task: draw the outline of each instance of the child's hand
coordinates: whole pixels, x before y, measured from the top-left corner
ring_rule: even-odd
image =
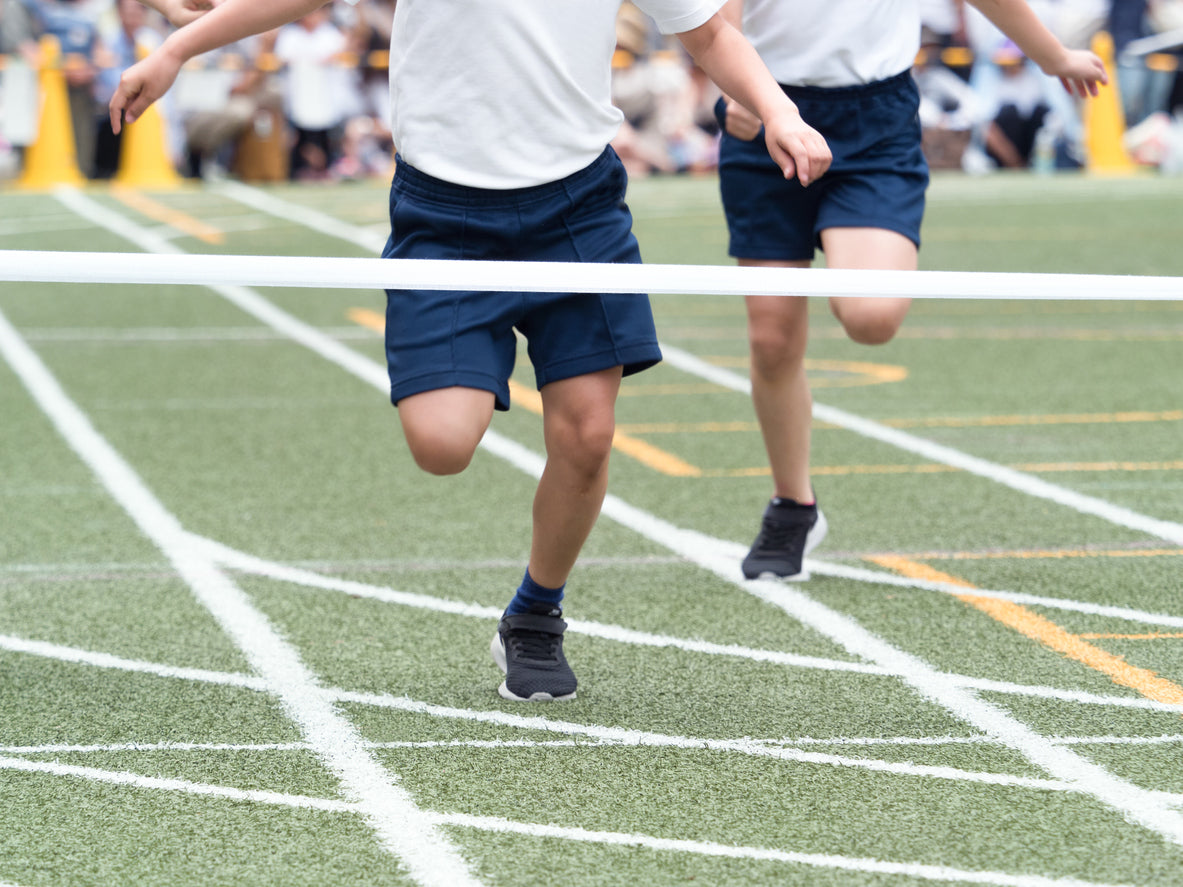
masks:
[[[1108,84],[1108,75],[1100,58],[1091,52],[1084,50],[1067,50],[1058,63],[1044,71],[1049,75],[1058,77],[1066,90],[1071,94],[1084,98],[1098,95],[1100,85]]]
[[[726,130],[730,135],[745,141],[751,141],[758,135],[762,124],[758,117],[742,105],[731,98],[726,98],[725,115]]]
[[[110,121],[113,132],[118,134],[124,121],[132,123],[158,98],[165,93],[175,80],[182,64],[180,60],[167,51],[168,40],[162,46],[125,71],[109,104]]]
[[[765,121],[765,138],[770,155],[783,171],[786,179],[796,176],[804,187],[821,177],[828,168],[832,159],[830,150],[823,137],[815,130],[806,124],[795,109]]]

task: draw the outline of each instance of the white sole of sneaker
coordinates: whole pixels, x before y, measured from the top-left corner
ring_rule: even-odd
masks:
[[[537,692],[528,697],[523,697],[514,693],[509,688],[504,680],[497,690],[502,698],[512,701],[527,702],[549,702],[570,700],[576,698],[576,692],[556,697],[546,692]],[[490,653],[495,663],[504,674],[507,670],[507,664],[505,650],[499,632],[495,632],[490,644]]]

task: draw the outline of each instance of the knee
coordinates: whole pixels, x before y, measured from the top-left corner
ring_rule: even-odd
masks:
[[[749,344],[752,371],[762,377],[776,377],[793,370],[802,365],[804,360],[806,339],[805,328],[773,322],[749,324]]]
[[[478,441],[462,441],[449,436],[419,429],[408,428],[404,426],[404,434],[412,456],[417,466],[425,472],[435,475],[442,476],[458,474],[465,470],[472,461]]]
[[[548,446],[548,457],[561,459],[588,481],[595,479],[605,470],[611,453],[615,430],[614,419],[610,413],[606,416],[586,415],[556,423],[552,429]]]
[[[880,345],[891,341],[899,330],[907,310],[909,300],[880,299],[876,300],[861,300],[856,304],[835,304],[833,308],[835,315],[842,325],[848,337],[856,343],[866,345]]]

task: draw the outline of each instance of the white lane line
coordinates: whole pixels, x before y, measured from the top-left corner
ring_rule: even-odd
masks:
[[[925,880],[994,885],[1001,887],[1117,887],[1080,880],[990,871],[978,871],[916,863],[903,863],[828,854],[810,853],[662,838],[647,835],[598,831],[538,823],[515,822],[503,818],[425,812],[437,826],[466,828],[486,832],[573,841],[610,846],[640,847],[661,852],[674,852],[706,856],[783,863],[857,872],[909,876]],[[102,783],[142,789],[176,792],[219,799],[341,814],[361,814],[358,804],[313,797],[237,788],[50,762],[35,762],[0,756],[0,768],[63,777],[82,778]]]
[[[1178,544],[1183,546],[1183,525],[1151,517],[1120,506],[1055,485],[1035,476],[975,457],[960,451],[820,403],[814,402],[813,413],[816,418],[930,460],[955,467],[1029,495],[1055,502],[1078,512]],[[690,353],[662,343],[664,361],[686,372],[739,392],[750,394],[750,380],[734,371],[714,366]]]
[[[0,745],[0,754],[17,755],[44,754],[78,754],[132,752],[194,752],[221,751],[250,753],[312,751],[308,742],[267,743],[167,742],[152,743],[132,742],[125,743],[87,744]],[[921,737],[896,736],[892,737],[786,737],[775,739],[751,739],[756,743],[789,747],[821,746],[826,747],[937,747],[963,745],[1001,746],[999,739],[982,736],[943,736]],[[607,739],[590,739],[585,737],[577,740],[496,740],[366,741],[367,747],[375,749],[528,748],[563,748],[624,747],[626,743]],[[1183,744],[1183,734],[1166,734],[1150,736],[1050,736],[1049,740],[1061,745],[1168,745]],[[1182,799],[1183,793],[1165,793]]]
[[[671,748],[680,750],[725,752],[791,762],[853,768],[900,775],[1055,791],[1077,791],[1075,787],[1063,781],[963,770],[956,768],[850,757],[787,747],[780,741],[744,739],[716,739],[680,736],[615,727],[561,721],[541,716],[526,716],[494,710],[459,709],[386,694],[367,693],[328,687],[319,690],[319,695],[330,704],[348,703],[424,715],[437,718],[502,726],[512,729],[538,731],[566,736],[580,736],[601,742],[633,747]],[[10,646],[18,651],[74,663],[145,673],[158,672],[165,677],[234,686],[267,692],[265,686],[247,686],[241,675],[175,668],[103,655],[91,656],[82,651],[43,643],[23,649],[18,645],[0,644],[0,648]]]
[[[945,882],[997,885],[1001,887],[1103,887],[1096,883],[1075,879],[986,871],[967,870],[929,864],[888,862],[875,859],[737,846],[706,842],[651,837],[643,835],[607,832],[560,826],[518,823],[494,817],[453,815],[439,815],[438,821],[455,826],[464,826],[482,830],[600,844],[642,847],[656,851],[687,853],[724,858],[768,861],[855,872],[910,877],[917,879]]]
[[[469,617],[496,620],[502,614],[499,608],[464,603],[337,578],[262,559],[201,536],[192,536],[193,543],[207,548],[212,558],[226,567],[298,585],[334,591],[393,604]],[[568,624],[570,632],[633,645],[673,648],[693,652],[781,664],[801,668],[897,677],[894,673],[878,666],[857,662],[816,657],[646,633],[614,625],[571,619]],[[1138,696],[1115,696],[985,679],[948,673],[949,678],[964,688],[1090,704],[1182,712],[1183,705],[1153,700]],[[864,571],[874,578],[878,572]],[[747,550],[743,546],[736,559]]]
[[[25,639],[9,635],[0,635],[0,649],[47,658],[69,663],[191,681],[208,683],[266,692],[270,692],[270,686],[264,678],[244,674],[174,666],[138,660],[41,641]]]
[[[0,769],[80,778],[101,783],[138,788],[188,793],[238,801],[341,813],[351,813],[366,816],[362,803],[316,798],[262,790],[247,790],[197,783],[187,780],[146,776],[122,771],[113,771],[54,762],[31,761],[16,757],[0,756]]]
[[[351,580],[338,579],[303,569],[283,565],[239,551],[204,537],[192,536],[194,544],[206,547],[211,557],[226,567],[293,584],[340,592],[355,596],[398,605],[494,621],[501,617],[502,608],[457,602],[427,595],[379,587]],[[812,669],[879,675],[888,675],[885,670],[865,663],[810,656],[654,634],[615,625],[572,619],[568,623],[568,631],[622,643],[660,648],[665,647],[720,656],[727,656]]]
[[[141,479],[72,402],[49,371],[0,312],[0,352],[61,435],[147,537],[167,556],[194,594],[229,635],[314,746],[319,757],[341,781],[346,795],[361,804],[367,821],[375,831],[383,846],[397,857],[415,880],[425,885],[478,885],[464,860],[437,827],[423,817],[409,795],[364,747],[354,727],[337,713],[295,651],[251,602],[205,555],[195,550],[179,521],[155,497]]]
[[[720,540],[676,527],[610,494],[605,500],[603,514],[775,606],[867,662],[897,671],[911,689],[987,735],[997,737],[1055,778],[1069,782],[1081,792],[1113,807],[1131,822],[1135,822],[1177,844],[1183,845],[1183,816],[1152,793],[1119,778],[1064,747],[1053,744],[997,706],[981,700],[921,660],[880,639],[851,618],[822,605],[800,591],[772,581],[745,581],[734,558],[716,554]],[[295,340],[385,392],[388,384],[386,370],[256,295],[243,291],[250,297],[240,301],[227,293],[228,298],[271,326],[291,332]],[[543,457],[489,430],[481,446],[535,478],[542,476]]]
[[[267,684],[263,679],[246,675],[172,666],[126,659],[109,654],[0,634],[0,650],[26,653],[67,662],[189,680],[209,682],[255,690],[267,690]],[[1017,684],[946,673],[950,682],[962,688],[1081,704],[1154,711],[1183,713],[1183,705],[1156,701],[1136,696],[1122,696],[1098,694],[1033,685]],[[742,648],[723,647],[720,651],[712,650],[713,645],[704,644],[701,650],[691,641],[686,648],[712,655],[721,655],[754,661],[780,662],[777,652],[756,650],[753,656],[746,656]],[[847,668],[847,663],[840,661],[815,660],[801,661],[798,657],[791,656],[783,663],[791,666],[846,673],[860,671]],[[867,666],[865,673],[891,677],[898,676],[876,666]],[[685,642],[675,639],[669,646],[678,647]],[[664,646],[646,642],[645,646]],[[631,642],[627,637],[622,642]]]
[[[1126,607],[1107,605],[1001,590],[975,590],[974,595],[1040,607],[1165,627],[1183,628],[1183,617]],[[966,586],[903,577],[881,571],[809,559],[810,571],[823,575],[902,588],[933,591],[950,595],[966,595]]]
[[[389,238],[384,227],[381,234],[372,228],[353,225],[318,211],[306,208],[298,204],[276,198],[257,189],[229,180],[218,183],[214,191],[266,214],[294,222],[328,236],[357,245],[373,254],[380,254]]]

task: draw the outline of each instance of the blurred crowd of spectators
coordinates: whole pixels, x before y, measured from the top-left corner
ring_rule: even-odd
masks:
[[[294,23],[203,56],[185,68],[158,107],[166,121],[170,160],[181,173],[212,178],[232,172],[251,179],[333,180],[388,174],[394,156],[388,127],[387,54],[395,0],[364,0],[356,5],[334,1]],[[55,37],[62,55],[77,161],[81,172],[89,178],[108,178],[117,171],[120,139],[111,132],[106,107],[124,69],[164,39],[169,24],[136,0],[0,0],[0,178],[19,167],[22,149],[36,139],[39,109],[37,73],[43,60],[41,39]]]
[[[387,51],[395,0],[362,0],[356,6],[336,0],[297,22],[211,54],[186,68],[160,107],[167,122],[171,160],[184,175],[211,177],[231,173],[250,179],[334,180],[388,175],[393,157],[387,102]],[[1000,167],[1074,167],[1085,161],[1080,104],[1031,64],[974,7],[961,0],[923,0],[922,49],[914,72],[921,90],[925,149],[933,166],[983,172]],[[163,39],[168,24],[136,0],[0,0],[0,179],[19,170],[22,149],[36,138],[41,37],[54,36],[61,47],[78,164],[84,176],[110,178],[118,168],[119,142],[107,122],[106,105],[124,68]],[[710,171],[715,167],[718,131],[713,108],[719,92],[690,61],[678,42],[658,34],[648,19],[627,1],[619,14],[617,48],[613,63],[613,96],[626,118],[614,146],[633,175]],[[1183,49],[1183,0],[1029,0],[1034,10],[1068,47],[1086,47],[1101,30],[1112,35],[1117,55],[1117,74],[1130,151],[1140,162],[1183,170],[1183,93],[1178,67]]]

